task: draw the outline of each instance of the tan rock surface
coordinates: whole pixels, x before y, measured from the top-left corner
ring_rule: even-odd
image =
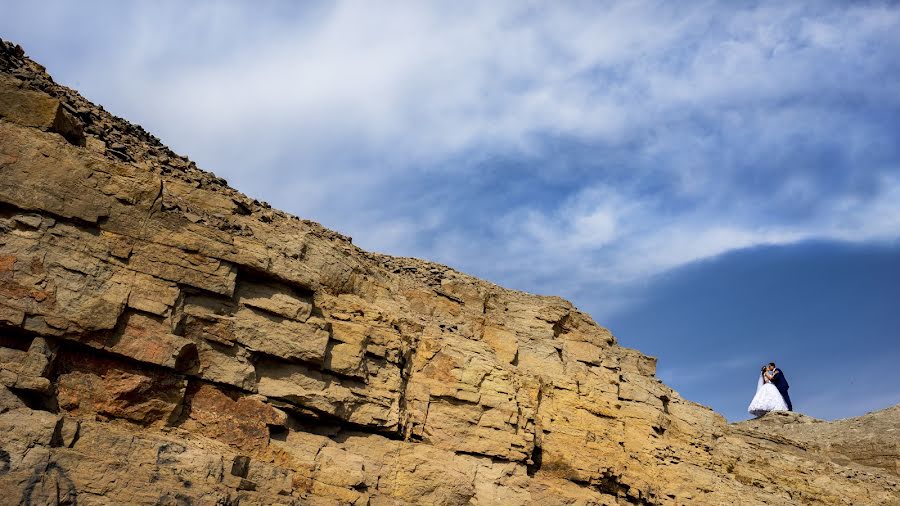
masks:
[[[897,504],[900,491],[896,449],[897,408],[849,421],[822,423],[791,414],[730,426],[716,412],[683,399],[655,377],[655,359],[619,346],[613,336],[565,300],[511,291],[426,261],[366,253],[341,235],[248,198],[168,149],[139,127],[115,117],[53,81],[18,48],[3,41],[0,48],[0,494],[17,504]],[[73,125],[56,124],[59,113]]]
[[[835,462],[843,464],[850,462],[872,467],[882,468],[900,476],[900,404],[859,417],[850,418],[827,422],[796,413],[774,412],[758,419],[746,421],[735,425],[738,430],[756,431],[786,438],[803,444],[827,455]]]

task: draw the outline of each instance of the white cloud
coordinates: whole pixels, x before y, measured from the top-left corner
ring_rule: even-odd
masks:
[[[900,236],[900,190],[896,158],[876,166],[852,165],[887,136],[846,103],[877,104],[886,111],[900,108],[897,71],[886,70],[900,46],[900,10],[893,6],[765,3],[751,7],[645,2],[570,5],[506,2],[376,4],[368,1],[309,5],[212,3],[60,4],[41,11],[18,7],[10,27],[30,52],[30,38],[47,53],[37,55],[61,81],[77,85],[90,98],[144,126],[246,192],[353,236],[362,247],[433,258],[524,289],[572,294],[589,285],[618,286],[735,249],[816,239],[859,241],[892,240]],[[525,200],[461,210],[482,169],[465,164],[466,158],[505,157],[542,165],[530,173],[511,163],[505,177],[567,183],[562,191],[534,188]],[[834,181],[813,160],[810,167],[771,169],[800,149],[818,150],[833,142],[851,158],[848,179],[873,179],[876,189],[866,195]],[[592,146],[587,157],[608,153],[610,160],[594,167],[587,158],[568,171],[553,166],[558,156],[548,138]],[[59,58],[60,46],[79,43],[93,51]]]
[[[879,194],[872,198],[846,197],[829,201],[811,222],[777,224],[757,223],[751,215],[742,222],[732,215],[720,215],[715,208],[698,207],[674,216],[666,216],[661,210],[665,202],[646,199],[639,205],[628,205],[628,196],[622,195],[609,202],[609,210],[599,213],[567,203],[550,215],[532,212],[512,214],[504,225],[504,242],[521,245],[522,231],[527,233],[527,248],[548,260],[539,264],[551,274],[563,275],[578,258],[594,258],[589,267],[583,268],[571,283],[627,283],[658,274],[685,264],[714,257],[730,251],[765,245],[782,245],[815,239],[859,242],[896,240],[900,235],[900,178],[885,177],[881,182]],[[612,190],[591,188],[582,192],[573,200],[584,203],[605,200],[600,195],[609,195]],[[586,223],[597,226],[578,227]]]

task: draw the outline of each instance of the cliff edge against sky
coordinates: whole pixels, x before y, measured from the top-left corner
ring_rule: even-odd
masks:
[[[712,410],[683,399],[655,377],[655,359],[618,345],[612,335],[566,301],[508,290],[427,261],[374,254],[357,249],[348,238],[247,197],[167,148],[140,127],[112,115],[56,83],[18,47],[3,41],[0,45],[0,380],[0,494],[26,504],[896,504],[900,495],[896,408],[848,421],[818,422],[796,414],[771,414],[761,420],[731,425]]]

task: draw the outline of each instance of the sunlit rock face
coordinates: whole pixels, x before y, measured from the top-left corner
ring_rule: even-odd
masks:
[[[140,127],[117,118],[56,83],[17,46],[0,43],[0,381],[0,494],[11,504],[890,504],[899,498],[897,408],[856,420],[827,423],[785,413],[731,426],[710,409],[685,400],[655,377],[655,359],[618,345],[613,336],[565,300],[512,291],[426,261],[368,253],[353,246],[349,238],[271,208],[228,187],[226,182],[171,151]]]

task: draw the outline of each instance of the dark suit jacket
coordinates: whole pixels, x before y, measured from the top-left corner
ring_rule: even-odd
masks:
[[[772,380],[773,385],[780,391],[786,391],[789,389],[789,385],[783,373],[780,369],[776,368],[771,372],[776,373]]]

